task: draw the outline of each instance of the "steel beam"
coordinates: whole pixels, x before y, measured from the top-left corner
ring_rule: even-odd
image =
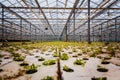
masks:
[[[54,36],[55,34],[47,18],[40,5],[38,1],[39,0],[35,0],[35,1],[37,5],[39,10],[40,10],[44,17],[47,23],[51,30]]]
[[[59,19],[55,18],[46,18],[49,20],[68,20],[65,18],[57,18]],[[39,18],[25,18],[23,19],[30,20],[40,20]],[[105,19],[99,18],[97,19],[91,19],[94,20],[109,20],[111,19],[103,18]],[[15,19],[16,20],[21,18],[3,18],[5,19],[9,19],[10,20]],[[75,19],[78,20],[89,20],[87,19],[83,19],[79,18],[81,19]],[[43,18],[42,18],[40,19],[42,20],[46,20]],[[74,20],[72,19],[71,19],[69,20]],[[116,20],[120,20],[120,19],[118,19]],[[0,19],[2,19],[1,17]]]
[[[62,36],[64,32],[66,26],[67,28],[67,25],[70,20],[70,19],[74,12],[76,7],[77,7],[77,6],[79,2],[79,0],[76,0],[71,11],[69,16],[64,27],[64,29],[63,29],[60,37],[62,37]]]
[[[92,20],[97,16],[101,14],[105,11],[105,7],[102,11],[100,11],[96,14],[89,18]],[[108,5],[106,8],[109,8],[113,5],[118,1],[120,0],[115,0],[115,1]],[[76,30],[80,28],[80,27],[84,25],[89,21],[85,21],[85,22],[75,29]],[[68,34],[70,34],[74,31],[72,31]],[[108,0],[108,1],[109,1],[110,0]],[[105,5],[105,4],[104,3],[104,5]],[[90,7],[90,9],[91,9],[91,8]],[[98,7],[98,9],[99,9],[99,8]]]
[[[4,7],[2,5],[2,43],[4,40]]]
[[[61,10],[70,10],[74,8],[72,7],[65,7],[67,8],[63,7],[41,7],[41,9],[52,10],[58,9]],[[8,7],[6,8],[15,9],[31,9],[29,8],[34,9],[39,9],[39,7]],[[91,8],[91,10],[97,10],[95,9],[100,10],[104,10],[102,9],[109,10],[120,10],[120,8]],[[85,7],[81,8],[76,8],[74,9],[81,10],[87,10],[89,8],[83,8]],[[0,8],[2,8],[1,6]]]
[[[91,44],[90,35],[90,0],[88,0],[88,43]]]

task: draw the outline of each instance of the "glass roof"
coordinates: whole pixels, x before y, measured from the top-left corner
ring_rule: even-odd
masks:
[[[0,0],[0,3],[6,6],[6,7],[10,7],[8,8],[13,11],[29,22],[34,25],[39,29],[43,31],[47,34],[52,35],[61,35],[63,31],[65,26],[69,27],[70,31],[69,29],[68,34],[72,34],[74,30],[74,21],[75,23],[75,33],[77,34],[85,30],[87,30],[88,10],[88,0]],[[106,21],[115,17],[120,16],[120,0],[90,0],[90,8],[91,27],[93,27],[96,25]],[[5,16],[6,20],[11,21],[17,24],[21,23],[20,22],[20,18],[14,14],[9,11],[6,10],[5,12]],[[25,27],[29,27],[29,25],[28,24],[24,22]],[[45,30],[46,26],[48,29],[49,30]],[[74,18],[74,14],[75,12],[75,16]]]

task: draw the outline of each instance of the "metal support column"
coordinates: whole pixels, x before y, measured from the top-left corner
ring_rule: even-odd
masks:
[[[115,42],[117,42],[117,20],[115,18]]]
[[[94,38],[94,26],[93,29],[93,43],[95,41]]]
[[[103,41],[102,38],[103,34],[102,36],[103,32],[102,34],[102,23],[101,25],[101,29],[100,27],[101,33],[101,43]]]
[[[80,38],[80,42],[81,40],[81,31],[79,36]]]
[[[30,25],[30,41],[32,40],[31,36],[32,38],[31,27],[31,22]]]
[[[35,30],[35,41],[37,41],[37,36],[36,27]]]
[[[65,28],[65,40],[67,43],[67,37],[68,39],[67,32],[67,25]]]
[[[106,40],[110,42],[110,37],[109,33],[110,35],[109,29],[108,20],[107,22],[107,28],[106,30],[107,34],[106,38],[107,37],[106,39],[108,39]]]
[[[88,43],[91,44],[90,37],[90,0],[88,0]]]
[[[14,30],[14,41],[16,40],[15,37],[16,39],[15,35],[16,37],[15,28]]]
[[[74,29],[73,33],[74,39],[74,43],[76,39],[74,38],[76,38],[75,35],[75,9],[74,11],[74,16],[73,14],[74,18],[74,26],[73,30]]]
[[[4,41],[4,7],[2,5],[2,44]]]
[[[22,17],[20,20],[20,37],[21,43],[23,41],[23,37],[22,28]]]

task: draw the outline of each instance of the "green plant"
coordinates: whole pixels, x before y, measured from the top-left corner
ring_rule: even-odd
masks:
[[[0,58],[4,57],[4,55],[0,54]]]
[[[84,66],[86,62],[84,60],[80,59],[76,59],[73,63],[77,65],[81,65]]]
[[[79,57],[77,56],[79,55],[75,54],[71,57]]]
[[[35,56],[35,58],[39,58],[41,56]]]
[[[107,77],[97,77],[99,78],[94,77],[90,79],[93,80],[107,80]]]
[[[61,60],[68,60],[69,58],[67,54],[65,53],[63,53],[60,57]]]
[[[57,62],[54,60],[48,60],[46,61],[45,61],[41,64],[46,65],[53,65]]]
[[[101,64],[109,64],[110,62],[104,59],[101,61]]]
[[[84,56],[83,60],[89,60],[89,58],[85,57]]]
[[[25,62],[24,62],[19,65],[21,66],[28,66],[29,64]]]
[[[45,59],[46,58],[42,57],[37,60],[39,61],[44,61]]]
[[[3,80],[1,76],[0,75],[0,80]]]
[[[24,61],[24,58],[22,57],[14,57],[13,60],[16,61]]]
[[[12,56],[15,57],[20,57],[21,55],[17,53],[12,53]]]
[[[28,69],[26,72],[26,74],[32,74],[36,72],[37,72],[37,65],[36,67],[33,63],[32,65],[27,67]]]
[[[11,53],[14,53],[14,48],[8,48],[7,51]]]
[[[110,56],[115,56],[115,50],[112,46],[108,46],[107,48],[108,54],[112,55]]]
[[[104,57],[105,60],[110,60],[112,58],[110,57]]]
[[[102,53],[102,51],[98,49],[94,51],[88,56],[92,57],[96,57],[97,55]]]
[[[42,79],[40,80],[54,80],[53,77],[49,76],[47,76]]]
[[[109,72],[107,71],[109,70],[104,67],[99,67],[98,66],[97,71],[102,72]]]
[[[73,52],[77,52],[76,48],[72,48],[72,50]]]
[[[60,55],[56,52],[53,52],[55,53],[51,55],[54,57],[58,57]]]
[[[64,71],[69,72],[73,72],[74,70],[65,65],[64,64],[63,69]]]

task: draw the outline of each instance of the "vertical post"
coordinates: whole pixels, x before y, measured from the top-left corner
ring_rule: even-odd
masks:
[[[22,27],[22,17],[20,20],[20,37],[21,43],[23,39],[21,38],[23,38]]]
[[[65,40],[67,43],[67,26],[65,26]]]
[[[111,42],[110,41],[110,37],[109,33],[110,35],[109,29],[108,20],[107,22],[107,31],[106,29],[107,35],[107,41]]]
[[[101,43],[103,41],[102,38],[103,34],[102,36],[103,33],[102,32],[102,23],[101,26]]]
[[[36,28],[35,29],[35,41],[37,41],[37,37]]]
[[[58,68],[57,73],[57,80],[62,80],[62,74],[61,69],[60,60],[61,54],[59,50],[59,58],[57,60],[58,63],[57,64]]]
[[[40,31],[40,39],[42,43],[42,31]]]
[[[30,42],[32,38],[31,37],[32,37],[31,32],[31,22],[30,24]]]
[[[45,31],[43,34],[43,41],[45,41]]]
[[[74,11],[74,16],[73,14],[74,18],[74,30],[73,34],[74,38],[74,43],[76,39],[75,40],[76,36],[75,38],[75,9]]]
[[[117,42],[117,23],[116,25],[117,21],[115,18],[115,42]]]
[[[95,41],[94,38],[94,26],[93,29],[93,43]]]
[[[90,0],[88,0],[88,43],[91,44],[90,37]]]
[[[15,36],[16,36],[15,32],[15,28],[14,31],[14,42],[15,40]]]
[[[81,41],[81,31],[79,37],[80,38],[79,41]]]
[[[2,44],[4,41],[4,7],[2,5]]]

